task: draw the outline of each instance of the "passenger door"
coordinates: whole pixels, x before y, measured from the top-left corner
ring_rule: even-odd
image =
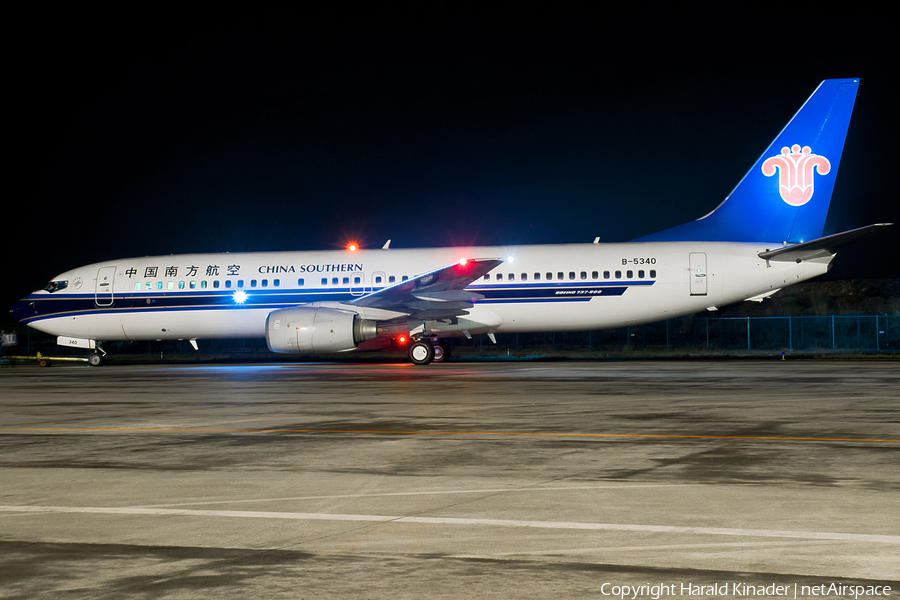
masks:
[[[99,269],[96,282],[95,295],[95,304],[99,307],[112,306],[114,302],[114,279],[116,270],[116,266],[107,266]]]

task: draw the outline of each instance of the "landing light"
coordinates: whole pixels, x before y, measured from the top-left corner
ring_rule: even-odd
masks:
[[[354,252],[358,250],[359,246],[357,242],[349,242],[346,247],[347,251]]]
[[[247,293],[242,290],[239,290],[233,293],[233,299],[236,304],[243,304],[247,299]]]

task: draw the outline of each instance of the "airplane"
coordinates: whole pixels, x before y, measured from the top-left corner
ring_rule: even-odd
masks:
[[[270,351],[289,354],[324,353],[387,348],[406,338],[410,362],[420,365],[449,360],[450,348],[445,338],[485,334],[494,342],[496,333],[592,330],[634,325],[687,315],[745,300],[761,301],[781,289],[828,272],[838,248],[891,224],[881,223],[823,237],[824,225],[860,79],[824,80],[720,205],[700,219],[628,242],[450,248],[390,249],[390,240],[381,249],[286,252],[194,254],[119,259],[87,265],[59,274],[47,286],[17,301],[11,310],[14,319],[56,337],[59,345],[91,349],[90,365],[103,363],[103,341],[188,340],[196,350],[197,340],[217,338],[265,338]]]

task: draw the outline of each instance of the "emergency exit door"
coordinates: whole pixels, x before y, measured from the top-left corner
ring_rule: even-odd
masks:
[[[704,253],[690,253],[690,296],[703,296],[707,295],[708,288],[707,267],[707,255]]]

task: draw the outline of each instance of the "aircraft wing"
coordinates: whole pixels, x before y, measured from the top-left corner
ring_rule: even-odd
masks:
[[[836,248],[875,233],[885,227],[892,225],[891,223],[881,223],[867,226],[809,241],[780,248],[760,253],[758,257],[768,260],[787,262],[798,262],[831,256],[836,253]]]
[[[375,308],[407,313],[416,318],[448,318],[464,314],[477,301],[483,298],[481,294],[465,291],[464,288],[503,262],[501,259],[483,258],[463,260],[425,273],[350,301],[346,304],[364,307]]]

